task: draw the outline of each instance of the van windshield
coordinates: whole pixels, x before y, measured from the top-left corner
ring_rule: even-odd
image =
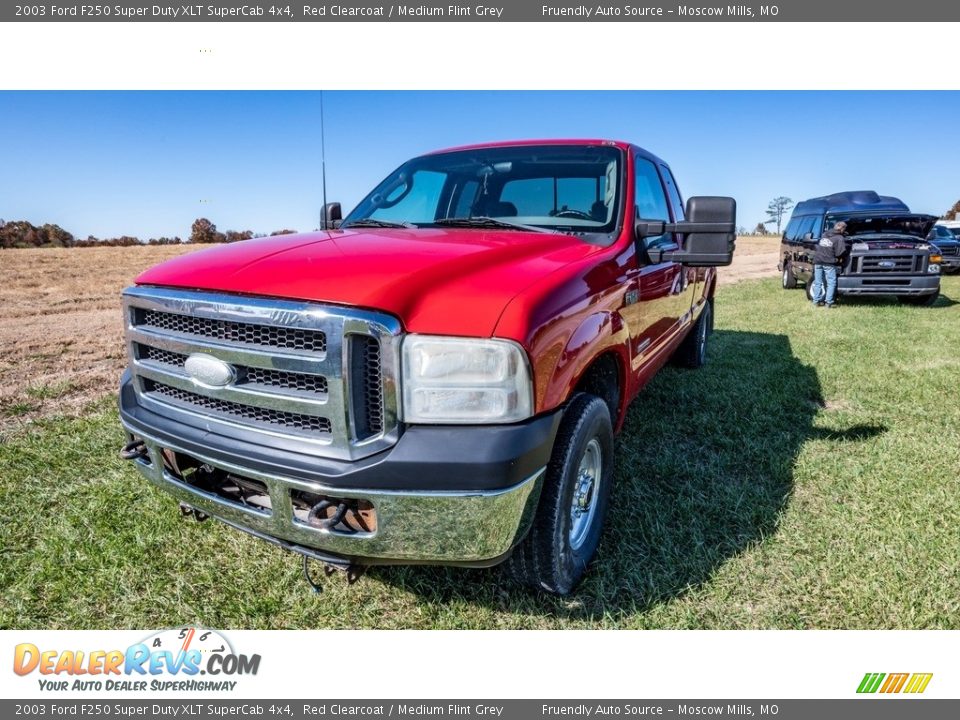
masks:
[[[610,234],[616,231],[620,217],[622,151],[610,146],[547,145],[481,148],[428,155],[407,162],[382,181],[343,221],[342,227],[381,227],[386,226],[488,228]]]

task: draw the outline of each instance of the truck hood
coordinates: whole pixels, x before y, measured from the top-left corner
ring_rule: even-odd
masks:
[[[141,284],[272,297],[361,307],[389,312],[400,319],[407,331],[468,336],[490,336],[507,303],[526,288],[552,272],[601,249],[569,235],[529,232],[449,229],[388,229],[330,231],[273,237],[222,245],[176,258],[143,272],[135,281]]]

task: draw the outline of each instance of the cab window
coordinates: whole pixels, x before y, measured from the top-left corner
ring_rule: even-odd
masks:
[[[645,158],[637,157],[635,164],[635,219],[671,221],[666,194],[655,165]],[[663,235],[645,238],[643,242],[645,247],[649,249],[676,245],[672,232]]]
[[[814,221],[812,227],[810,231],[812,234],[813,239],[819,239],[822,233],[824,220],[823,216],[815,216]]]
[[[663,179],[672,208],[674,220],[678,222],[685,220],[685,211],[682,198],[678,189],[672,173],[666,165],[660,166]]]
[[[789,222],[784,232],[784,239],[789,242],[795,242],[797,237],[796,231],[800,223],[800,218],[794,217]]]
[[[808,233],[813,233],[814,225],[817,219],[816,216],[807,216],[802,219],[796,231],[797,235],[796,239],[799,241],[803,241]]]

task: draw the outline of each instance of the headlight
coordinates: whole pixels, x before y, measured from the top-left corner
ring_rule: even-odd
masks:
[[[532,382],[525,352],[518,344],[507,340],[489,340],[420,335],[409,335],[403,340],[401,366],[403,406],[402,410],[404,422],[431,424],[507,423],[523,420],[531,416],[533,411]]]

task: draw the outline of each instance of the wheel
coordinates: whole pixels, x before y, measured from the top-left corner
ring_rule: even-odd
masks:
[[[793,273],[792,264],[788,261],[785,260],[783,264],[782,283],[782,288],[786,290],[789,289],[793,289],[797,287],[797,279]]]
[[[813,286],[813,280],[812,275],[805,283],[805,291],[807,299],[812,302],[813,300],[812,290]]]
[[[674,353],[670,361],[672,365],[693,369],[703,367],[706,363],[706,354],[708,338],[712,328],[713,305],[712,301],[707,303],[696,322]]]
[[[528,534],[507,562],[507,571],[520,583],[558,595],[568,595],[581,579],[598,546],[611,490],[613,470],[613,433],[608,405],[597,396],[581,393],[574,396],[564,413],[544,480],[537,510]]]
[[[898,296],[898,300],[900,303],[919,306],[931,306],[935,304],[939,297],[939,291],[928,295],[910,296]]]

